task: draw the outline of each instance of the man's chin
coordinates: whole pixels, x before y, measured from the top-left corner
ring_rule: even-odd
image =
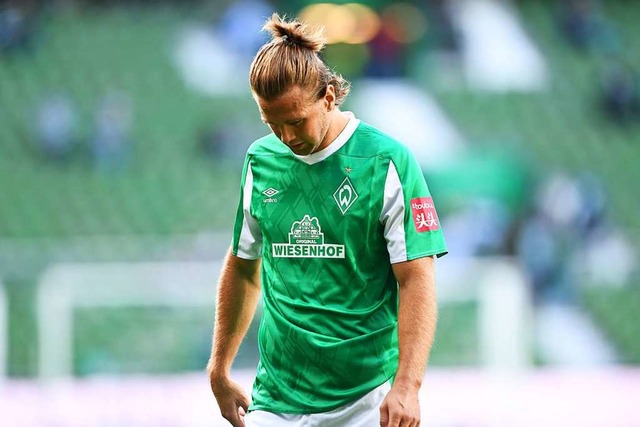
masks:
[[[297,155],[307,155],[311,154],[312,149],[308,146],[303,144],[298,147],[289,147],[292,152]]]

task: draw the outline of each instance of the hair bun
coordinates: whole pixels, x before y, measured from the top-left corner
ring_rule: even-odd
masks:
[[[256,54],[251,64],[249,80],[253,94],[262,99],[273,100],[280,96],[290,88],[295,85],[301,86],[314,100],[318,100],[325,96],[328,86],[332,86],[335,90],[334,105],[339,106],[348,94],[350,90],[349,82],[330,69],[320,57],[319,53],[325,45],[325,40],[322,34],[322,27],[316,27],[313,32],[303,23],[297,20],[287,21],[275,12],[267,21],[262,30],[271,33],[272,39],[263,45]]]
[[[316,52],[320,52],[324,47],[326,42],[322,34],[322,28],[311,32],[308,26],[297,20],[287,21],[285,16],[281,17],[275,12],[262,29],[268,31],[276,41],[278,38],[282,43],[299,46],[306,49]]]

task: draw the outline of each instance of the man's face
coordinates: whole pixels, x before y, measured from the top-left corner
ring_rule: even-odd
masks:
[[[279,97],[273,100],[265,100],[255,95],[254,96],[259,108],[262,120],[268,125],[277,137],[297,155],[308,155],[323,149],[331,142],[326,140],[330,124],[330,113],[333,108],[334,91],[332,86],[328,87],[325,96],[317,100],[313,99],[311,94],[304,92],[302,88],[296,85]]]

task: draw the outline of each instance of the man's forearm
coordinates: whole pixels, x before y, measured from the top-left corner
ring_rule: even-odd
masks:
[[[225,260],[218,285],[216,308],[216,316],[214,329],[212,350],[207,369],[210,375],[227,375],[243,338],[247,331],[254,315],[260,292],[259,273],[259,261],[252,261],[242,260],[229,253]]]
[[[423,265],[404,278],[399,287],[399,303],[398,326],[399,352],[399,363],[394,385],[402,387],[408,390],[418,390],[421,385],[435,333],[437,321],[437,308],[435,288],[435,279],[433,271],[433,259],[426,259],[418,262],[428,265]]]

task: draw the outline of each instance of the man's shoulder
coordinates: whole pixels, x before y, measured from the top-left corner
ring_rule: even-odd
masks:
[[[358,143],[353,145],[353,149],[352,154],[357,155],[361,155],[365,157],[372,157],[376,156],[390,159],[403,158],[411,153],[408,147],[397,139],[374,126],[361,121],[354,135]]]

